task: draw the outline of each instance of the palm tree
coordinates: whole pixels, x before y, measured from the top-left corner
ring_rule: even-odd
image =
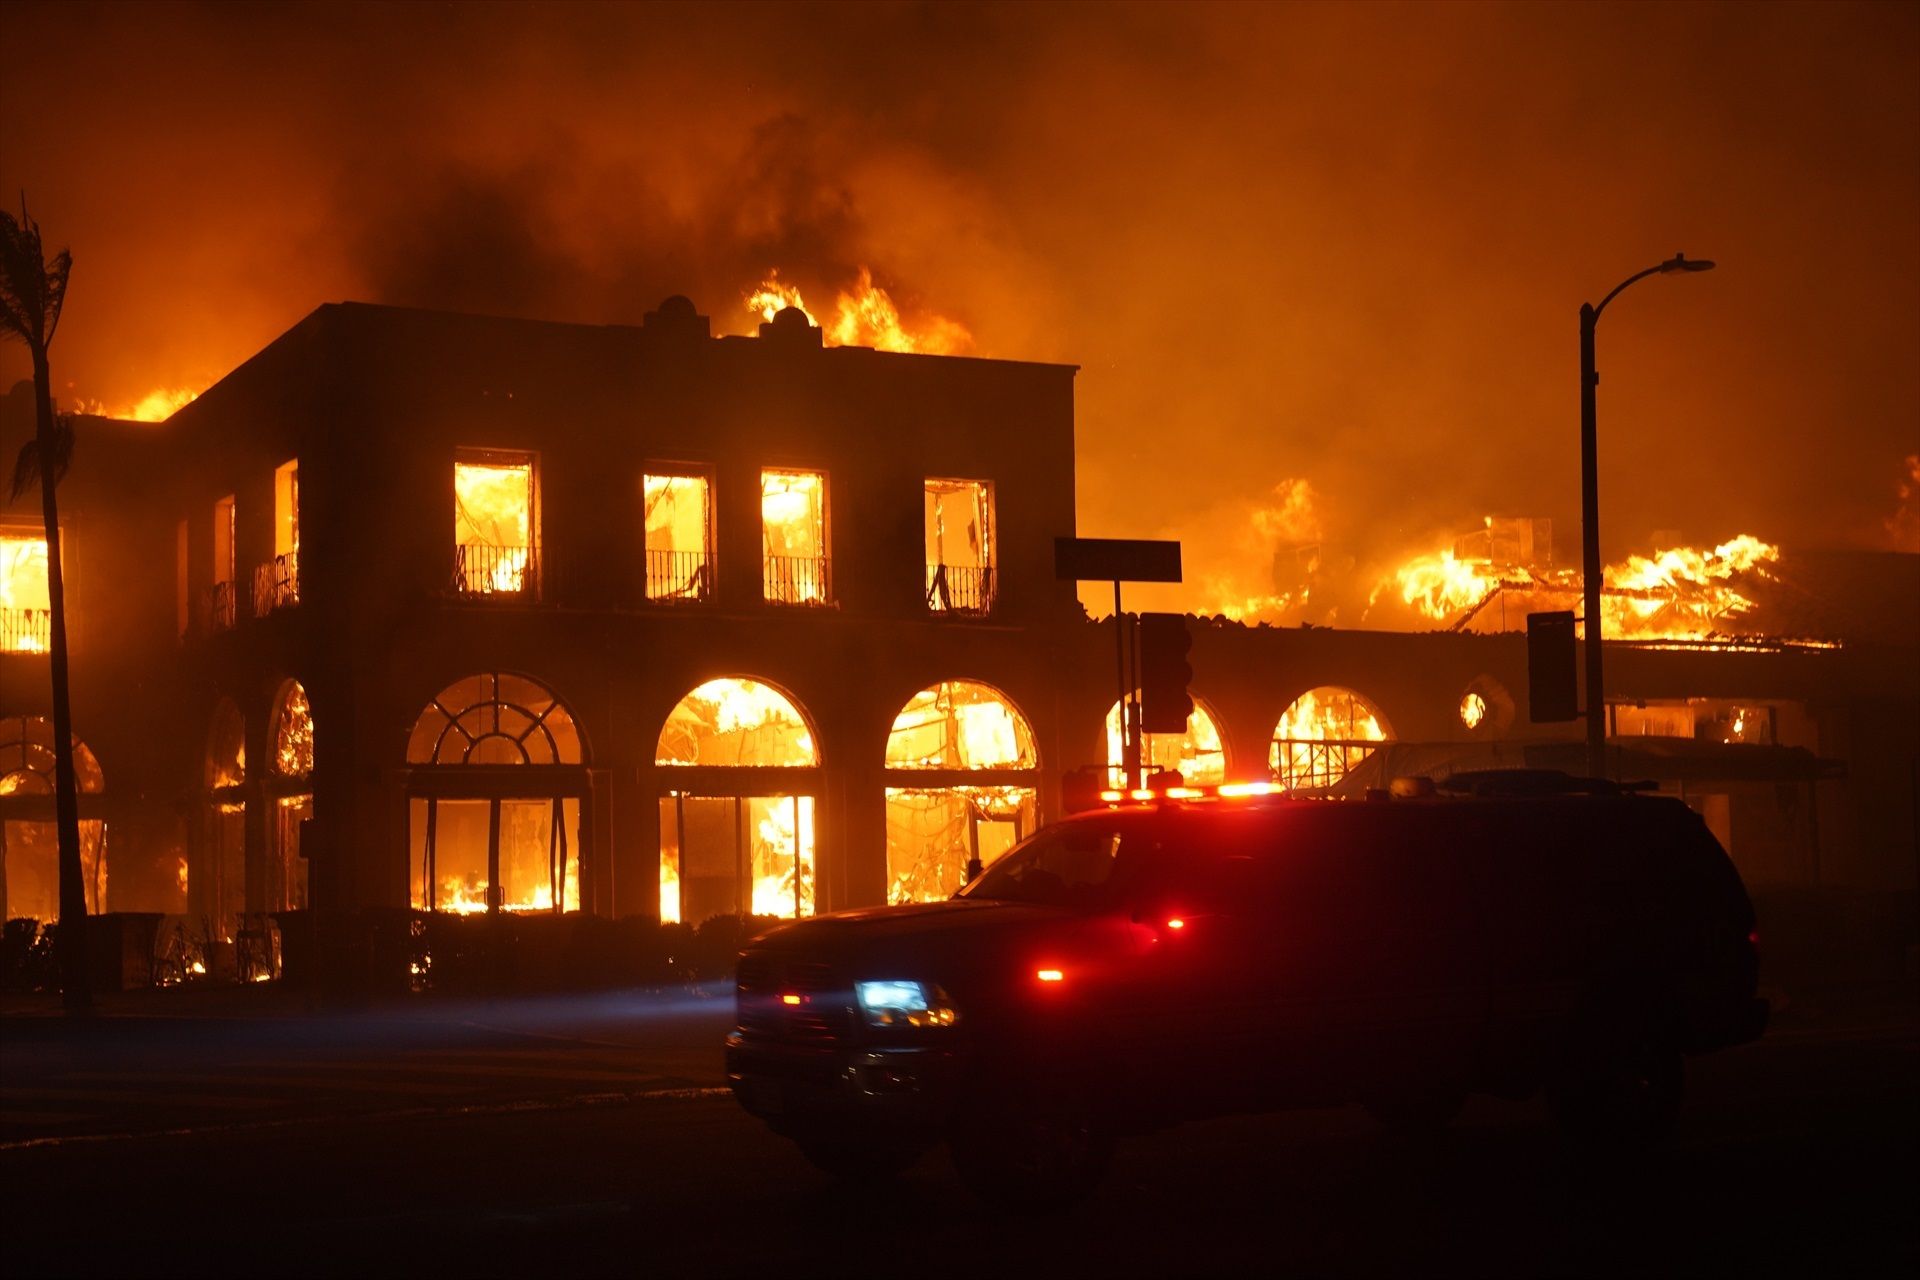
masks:
[[[64,1005],[70,1011],[85,1011],[91,1004],[87,980],[86,907],[81,860],[70,701],[60,533],[55,490],[70,461],[73,439],[71,422],[53,411],[48,349],[58,325],[71,267],[71,253],[62,249],[49,264],[44,257],[40,229],[27,214],[24,197],[20,219],[0,209],[0,337],[24,342],[32,357],[37,433],[20,450],[13,476],[13,497],[17,499],[37,481],[41,494],[46,542],[51,635],[49,648],[55,757],[55,798],[60,900],[57,946]]]

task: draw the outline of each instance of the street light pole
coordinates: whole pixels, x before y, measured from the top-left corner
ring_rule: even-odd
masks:
[[[1605,744],[1606,724],[1602,643],[1602,571],[1598,525],[1599,515],[1597,449],[1597,385],[1599,380],[1595,362],[1595,336],[1598,319],[1605,306],[1629,286],[1650,275],[1711,270],[1715,264],[1712,260],[1689,260],[1677,253],[1674,258],[1633,274],[1607,294],[1597,306],[1583,303],[1580,312],[1581,378],[1582,551],[1584,604],[1586,689],[1586,738],[1589,775],[1598,778],[1606,776]]]

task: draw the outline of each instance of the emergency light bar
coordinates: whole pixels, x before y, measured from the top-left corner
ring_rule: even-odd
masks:
[[[1273,782],[1239,782],[1204,786],[1178,785],[1163,788],[1109,789],[1100,791],[1099,798],[1103,803],[1148,802],[1156,800],[1182,800],[1214,797],[1227,798],[1262,796],[1282,793],[1282,788]]]

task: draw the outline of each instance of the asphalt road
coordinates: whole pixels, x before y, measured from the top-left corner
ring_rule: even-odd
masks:
[[[1388,1140],[1356,1109],[1231,1118],[1126,1143],[1105,1186],[1075,1212],[1042,1220],[993,1217],[970,1200],[938,1152],[894,1186],[877,1190],[836,1186],[714,1091],[724,1004],[630,1005],[607,1002],[438,1011],[434,1016],[216,1023],[200,1020],[115,1024],[80,1034],[56,1022],[7,1019],[0,1042],[0,1254],[9,1275],[625,1275],[630,1276],[1383,1274],[1387,1275],[1912,1274],[1919,1263],[1920,1027],[1905,998],[1824,1018],[1787,1019],[1761,1043],[1691,1062],[1689,1110],[1679,1139],[1640,1166],[1608,1173],[1573,1164],[1536,1105],[1477,1102],[1438,1144]]]

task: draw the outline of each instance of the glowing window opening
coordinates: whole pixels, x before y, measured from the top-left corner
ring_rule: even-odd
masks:
[[[748,678],[725,677],[707,681],[689,692],[669,714],[656,745],[655,763],[660,766],[739,767],[815,767],[820,761],[811,727],[791,698],[770,685]]]
[[[712,591],[713,558],[711,477],[703,473],[649,473],[642,476],[647,599],[658,601],[695,601],[707,599]]]
[[[46,652],[50,646],[51,620],[48,574],[48,542],[44,536],[0,535],[0,652],[29,653]]]
[[[889,735],[885,760],[886,767],[894,769],[1032,769],[1038,765],[1032,730],[1025,716],[999,690],[973,681],[947,681],[917,692],[897,715]]]
[[[314,731],[310,706],[302,684],[291,680],[285,683],[276,702],[272,728],[273,742],[271,761],[274,773],[279,777],[291,779],[305,779],[312,773],[314,761]]]
[[[1334,686],[1322,686],[1307,691],[1289,705],[1277,722],[1270,747],[1269,762],[1274,782],[1286,790],[1329,787],[1340,780],[1371,755],[1377,744],[1392,737],[1385,719],[1372,703],[1352,690]]]
[[[816,799],[809,794],[703,795],[675,789],[660,798],[660,918],[665,922],[699,923],[723,914],[799,918],[816,913]]]
[[[774,604],[823,605],[832,602],[826,475],[813,471],[767,469],[762,471],[763,598]]]
[[[924,485],[925,597],[929,611],[980,614],[989,612],[993,601],[995,566],[993,487],[989,481],[929,478]]]
[[[1227,781],[1227,760],[1224,744],[1215,718],[1196,698],[1184,734],[1148,734],[1144,736],[1142,757],[1143,777],[1162,770],[1178,772],[1187,784],[1197,786],[1216,785]],[[1127,785],[1122,744],[1122,706],[1117,702],[1111,706],[1106,719],[1107,752],[1109,785],[1119,787]]]
[[[408,763],[432,769],[415,787],[424,789],[429,779],[448,785],[409,797],[412,901],[415,908],[441,912],[566,912],[580,909],[580,852],[583,846],[583,744],[572,713],[548,687],[528,677],[490,671],[457,681],[432,700],[416,722],[407,750]],[[526,769],[523,794],[518,783],[481,785],[481,771],[492,765]]]
[[[407,762],[418,765],[579,765],[584,762],[581,739],[572,714],[551,690],[531,678],[491,671],[454,682],[431,701],[416,722],[407,750]]]
[[[932,786],[913,786],[915,771],[1011,771],[1032,776],[1039,760],[1029,721],[1005,695],[990,686],[973,681],[947,681],[917,692],[898,713],[888,739],[884,765],[892,772],[886,792],[888,902],[942,901],[960,887],[971,864],[988,865],[1038,826],[1037,789],[1032,783],[1004,780],[1004,772],[991,783]]]
[[[474,453],[454,463],[454,539],[456,551],[455,589],[473,595],[526,593],[537,585],[539,533],[536,506],[535,461],[528,455]]]
[[[42,716],[0,718],[0,873],[4,873],[8,917],[56,921],[59,913],[58,838],[53,809],[55,786],[54,739],[51,722]],[[99,809],[83,798],[104,794],[104,776],[96,756],[76,735],[73,744],[76,790],[83,799],[80,826],[82,879],[89,912],[105,910],[107,886],[107,823],[93,816]]]

